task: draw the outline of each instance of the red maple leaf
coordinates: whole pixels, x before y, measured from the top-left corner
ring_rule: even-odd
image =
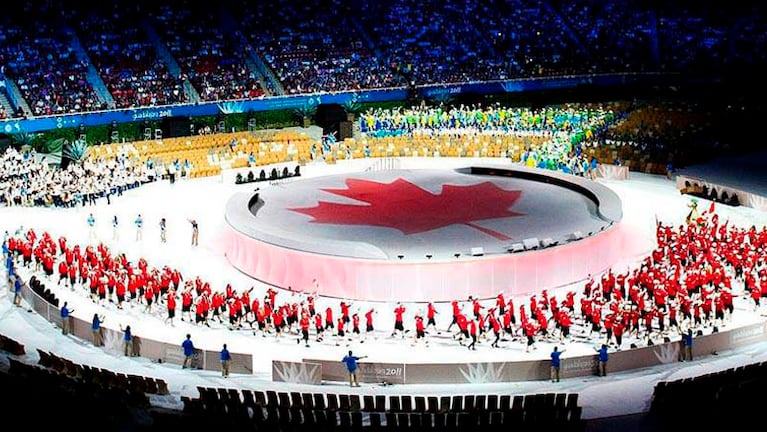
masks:
[[[295,208],[289,210],[313,217],[312,223],[379,226],[397,229],[405,235],[429,231],[456,224],[464,224],[503,241],[512,239],[505,234],[471,223],[481,220],[524,215],[509,210],[521,195],[521,190],[506,191],[490,181],[468,186],[444,185],[440,194],[435,194],[423,189],[404,179],[399,178],[391,183],[380,183],[368,180],[354,179],[346,179],[347,189],[321,189],[325,192],[350,198],[368,204],[364,205],[347,204],[319,201],[317,207]]]

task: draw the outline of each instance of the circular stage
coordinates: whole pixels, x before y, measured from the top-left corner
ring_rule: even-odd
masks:
[[[226,249],[229,261],[244,273],[269,284],[300,290],[311,289],[316,279],[322,295],[370,300],[445,301],[468,296],[491,297],[502,291],[515,295],[565,285],[607,268],[621,252],[621,203],[616,193],[596,182],[556,172],[518,167],[486,165],[449,170],[407,169],[340,174],[298,180],[232,196],[227,205],[226,217],[229,227]]]

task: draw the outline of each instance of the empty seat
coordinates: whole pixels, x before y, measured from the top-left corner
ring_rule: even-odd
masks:
[[[340,421],[340,425],[342,430],[351,430],[351,413],[347,411],[339,411],[338,414]]]
[[[449,396],[441,396],[439,399],[439,409],[437,409],[441,412],[446,412],[450,411],[451,407],[451,397]]]
[[[524,408],[524,396],[520,395],[516,395],[513,399],[512,406],[512,410],[522,411]]]
[[[494,428],[501,425],[503,420],[502,413],[499,411],[490,411],[489,422],[489,426],[494,427]]]
[[[326,405],[327,409],[333,411],[337,411],[339,408],[339,404],[338,395],[333,393],[329,393],[325,395],[327,400],[326,401]]]
[[[477,424],[474,420],[476,419],[469,413],[465,412],[457,413],[457,425],[460,430],[474,430]]]
[[[169,391],[167,383],[162,379],[156,379],[157,389],[157,393],[160,395],[168,395]]]
[[[446,430],[458,430],[459,426],[458,425],[458,413],[454,412],[448,412],[446,415],[445,422],[446,426]]]
[[[414,396],[413,398],[414,404],[414,408],[416,412],[420,412],[422,413],[427,411],[426,398],[423,396]]]
[[[290,395],[286,392],[279,392],[277,393],[278,401],[278,406],[281,407],[289,408],[291,405]]]
[[[554,408],[556,399],[556,394],[554,393],[546,393],[543,400],[544,406],[548,409]]]
[[[466,395],[465,397],[464,395],[463,406],[463,410],[466,411],[473,411],[476,409],[475,404],[475,396],[471,395]]]
[[[313,409],[314,407],[314,401],[311,393],[302,393],[301,396],[302,402],[302,406],[307,409]]]
[[[505,411],[511,409],[511,396],[509,395],[501,395],[499,398],[499,402],[498,409],[502,411]]]
[[[488,395],[486,399],[486,409],[489,411],[495,411],[499,409],[498,406],[498,395]]]
[[[267,400],[266,393],[263,391],[259,391],[255,390],[257,391],[253,391],[256,404],[262,407],[266,407],[267,405]]]
[[[402,395],[400,399],[400,404],[402,412],[412,412],[413,410],[413,403],[412,399],[410,395]]]
[[[487,396],[485,395],[477,395],[473,398],[475,399],[474,404],[474,409],[476,410],[483,411],[487,410]]]
[[[386,403],[386,396],[384,395],[376,395],[375,398],[375,411],[380,412],[384,412],[387,410]]]
[[[567,397],[567,401],[566,406],[571,409],[577,407],[578,405],[578,393],[569,393]]]
[[[51,357],[49,353],[38,348],[37,351],[39,355],[38,365],[49,368],[52,367],[53,362]]]
[[[396,412],[397,424],[399,429],[408,429],[410,426],[410,414],[401,412],[397,413]]]
[[[418,430],[422,428],[422,417],[420,413],[411,413],[409,416],[410,427],[415,430]]]
[[[266,393],[266,406],[269,407],[275,407],[279,406],[279,398],[276,391],[272,390],[267,390]]]
[[[386,428],[390,430],[398,428],[398,421],[397,414],[392,412],[386,412],[385,414],[386,424]]]
[[[562,408],[566,406],[567,394],[565,393],[557,393],[555,399],[555,406],[559,408]]]
[[[380,414],[376,412],[373,412],[369,413],[369,420],[370,426],[373,430],[377,430],[381,428],[382,424],[381,418],[381,414]]]
[[[302,424],[306,426],[312,426],[316,425],[316,419],[313,410],[304,406],[301,410]]]
[[[373,396],[371,395],[363,395],[363,410],[367,412],[371,412],[376,411],[375,406],[375,400]]]
[[[316,424],[322,428],[324,428],[330,421],[328,417],[328,412],[324,410],[315,409],[313,412]],[[333,426],[335,426],[335,413],[330,413],[333,417]]]
[[[455,427],[455,423],[449,427],[446,426],[446,424],[447,414],[443,412],[439,412],[434,415],[433,424],[433,428],[436,430],[440,430],[444,428],[449,428],[447,429],[453,428]]]
[[[425,429],[431,429],[433,426],[433,416],[431,413],[423,412],[419,414],[417,414],[421,416],[421,427]]]
[[[389,411],[394,412],[401,412],[400,399],[401,398],[397,395],[390,395],[388,399],[389,399]]]
[[[350,399],[349,395],[345,394],[339,394],[338,396],[338,400],[339,404],[338,406],[340,410],[345,411],[350,411]]]
[[[361,412],[357,411],[351,413],[352,427],[353,430],[358,431],[362,430],[363,424],[363,417]]]
[[[294,408],[301,408],[303,405],[302,396],[300,392],[291,392],[290,395],[291,404],[290,406]]]
[[[439,398],[435,396],[429,396],[427,397],[426,398],[426,402],[428,406],[427,410],[430,412],[434,413],[438,411],[439,409]]]
[[[351,411],[361,411],[362,407],[361,398],[360,400],[360,395],[355,394],[353,395],[349,395],[349,403]]]
[[[462,412],[463,410],[463,397],[461,396],[452,396],[451,401],[451,406],[450,411],[455,412]]]
[[[242,396],[243,404],[248,407],[255,409],[256,405],[254,395],[252,391],[248,389],[244,389],[240,392],[242,392]]]
[[[158,392],[158,387],[156,382],[154,378],[148,377],[145,378],[146,388],[146,393],[151,394],[157,394]]]
[[[318,393],[314,393],[313,395],[314,407],[315,409],[320,410],[325,410],[326,408],[325,398],[323,394]]]
[[[223,401],[227,401],[229,400],[229,396],[228,389],[223,388],[219,388],[215,390],[218,394],[220,400]]]

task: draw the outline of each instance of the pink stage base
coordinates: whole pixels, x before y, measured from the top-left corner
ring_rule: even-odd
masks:
[[[319,294],[325,296],[373,301],[447,301],[466,298],[470,295],[481,298],[495,297],[501,290],[508,295],[521,295],[564,286],[587,278],[589,274],[598,274],[614,264],[625,261],[626,255],[637,251],[636,242],[626,228],[619,223],[601,233],[567,244],[540,250],[481,257],[458,258],[454,261],[426,262],[394,262],[337,257],[303,252],[276,246],[246,236],[227,225],[224,237],[225,253],[231,264],[249,276],[274,286],[301,291],[312,291],[314,278],[319,282]]]

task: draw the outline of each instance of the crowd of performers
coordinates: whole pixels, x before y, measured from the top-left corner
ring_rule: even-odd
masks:
[[[503,107],[499,105],[482,106],[476,105],[451,107],[441,106],[426,106],[390,109],[371,109],[360,116],[361,131],[372,137],[395,136],[407,134],[432,136],[436,134],[465,138],[483,134],[528,134],[546,138],[544,144],[526,148],[518,162],[526,166],[559,171],[566,173],[595,178],[598,161],[583,154],[582,142],[598,143],[597,136],[622,115],[614,113],[610,106],[574,105],[569,106],[547,107],[540,109]]]
[[[491,348],[514,347],[534,350],[538,341],[566,342],[573,340],[625,348],[624,338],[631,337],[644,344],[689,331],[726,326],[734,311],[733,292],[749,297],[757,309],[767,295],[767,263],[764,258],[767,245],[767,228],[740,228],[721,221],[716,213],[705,212],[695,220],[678,226],[657,223],[657,248],[635,268],[622,272],[607,271],[598,277],[590,277],[581,290],[571,290],[557,296],[544,291],[525,298],[512,298],[500,293],[493,299],[455,299],[450,305],[430,302],[424,305],[397,304],[392,311],[378,311],[372,307],[359,307],[348,301],[317,298],[318,283],[303,292],[269,289],[259,293],[252,287],[240,291],[229,285],[218,291],[200,277],[188,278],[168,266],[154,268],[143,258],[131,263],[124,254],[114,253],[104,244],[86,246],[72,245],[64,237],[54,238],[46,232],[39,234],[31,229],[8,237],[5,244],[14,266],[22,266],[40,277],[45,273],[50,283],[89,295],[93,302],[115,308],[141,308],[145,313],[164,318],[167,324],[173,326],[180,306],[180,319],[195,325],[220,327],[273,337],[291,338],[308,346],[312,341],[346,346],[351,341],[363,342],[371,338],[400,338],[428,346],[428,339],[437,338],[474,350],[479,343],[488,343]],[[393,313],[393,331],[378,329],[374,323],[378,312]]]

